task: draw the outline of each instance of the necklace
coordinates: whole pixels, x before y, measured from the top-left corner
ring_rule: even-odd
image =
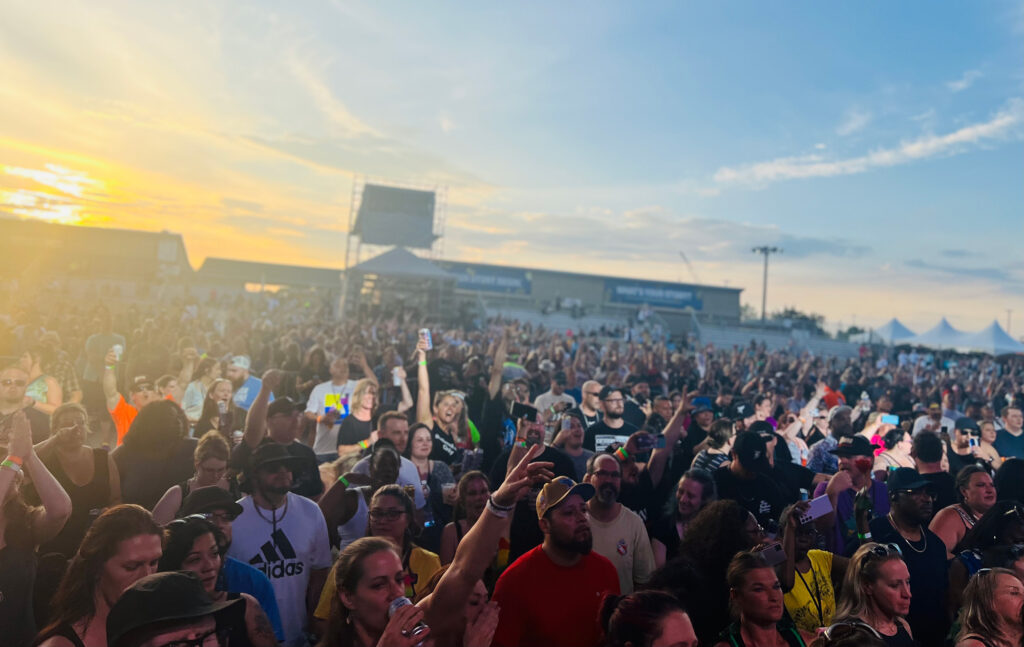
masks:
[[[253,499],[253,506],[258,516],[265,521],[272,525],[272,532],[275,536],[277,532],[277,524],[284,519],[288,509],[288,499],[286,494],[285,502],[283,507],[284,509],[280,518],[277,517],[276,508],[271,509],[271,518],[269,519],[263,514],[259,505]]]
[[[892,527],[894,528],[910,549],[917,553],[924,553],[927,548],[927,536],[919,523],[919,531],[921,535],[923,543],[922,547],[919,549],[914,546],[909,539],[905,537],[894,520],[891,510],[887,516]]]

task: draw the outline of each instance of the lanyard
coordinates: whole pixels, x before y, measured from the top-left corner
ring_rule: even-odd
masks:
[[[813,602],[817,610],[819,618],[820,626],[825,626],[823,615],[820,587],[816,586],[817,595],[812,591],[803,576],[794,564],[794,569],[796,573],[800,578]],[[817,586],[817,580],[812,576]],[[811,571],[813,575],[813,564]]]

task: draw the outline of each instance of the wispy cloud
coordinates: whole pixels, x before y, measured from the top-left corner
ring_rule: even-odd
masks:
[[[844,159],[828,159],[819,154],[779,158],[737,167],[722,167],[712,176],[715,182],[725,185],[762,185],[785,180],[820,177],[830,177],[863,173],[876,168],[891,167],[933,157],[960,153],[993,141],[1021,136],[1021,127],[1024,122],[1024,100],[1016,97],[987,121],[969,125],[944,135],[929,134],[902,143],[896,147],[879,149],[860,156]]]
[[[983,76],[982,71],[975,69],[965,71],[963,75],[958,79],[946,83],[946,87],[952,92],[957,93],[961,92],[972,86],[975,82]]]
[[[1002,266],[984,267],[963,267],[931,263],[920,259],[913,259],[906,261],[905,266],[926,271],[946,278],[971,279],[976,279],[1006,286],[1017,286],[1024,285],[1024,277],[1010,268]]]
[[[854,108],[847,112],[842,122],[836,129],[836,133],[841,136],[848,136],[861,130],[871,122],[873,116],[870,112],[863,110]]]

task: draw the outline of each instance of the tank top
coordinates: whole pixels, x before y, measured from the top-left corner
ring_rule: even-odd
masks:
[[[55,538],[40,547],[40,554],[60,553],[69,559],[74,556],[85,534],[94,520],[111,501],[108,455],[106,450],[94,447],[92,454],[94,473],[91,481],[81,486],[76,485],[67,474],[55,454],[48,456],[43,462],[67,493],[72,503],[71,515],[61,531]]]
[[[366,536],[368,528],[368,506],[366,501],[365,492],[369,489],[365,487],[356,487],[349,490],[357,493],[358,506],[356,511],[352,518],[345,523],[338,526],[337,531],[339,536],[340,544],[339,550],[344,550],[345,547],[357,539]]]
[[[903,623],[897,623],[898,627],[897,633],[891,636],[888,636],[880,633],[882,640],[886,643],[887,647],[920,647],[920,645],[908,632]]]
[[[806,647],[806,644],[799,632],[793,625],[785,622],[781,622],[777,624],[777,630],[779,635],[783,637],[789,647]],[[740,625],[737,623],[732,623],[719,637],[716,642],[725,642],[732,647],[746,647],[742,637]]]
[[[36,629],[33,606],[33,595],[36,567],[35,552],[30,548],[17,548],[9,545],[0,550],[0,637],[0,642],[6,647],[28,647],[32,642]]]
[[[962,504],[957,504],[955,508],[954,508],[960,517],[965,526],[966,530],[970,530],[975,526],[976,521],[973,515],[966,511]]]
[[[36,401],[45,403],[47,400],[48,387],[46,381],[46,375],[40,375],[29,383],[26,388],[26,395]]]
[[[40,635],[32,645],[38,645],[52,637],[61,637],[67,640],[75,647],[86,647],[73,628],[66,624],[61,624],[52,630]]]

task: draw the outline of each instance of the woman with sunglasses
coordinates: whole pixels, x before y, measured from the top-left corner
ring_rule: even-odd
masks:
[[[734,621],[719,637],[715,647],[805,647],[816,634],[796,628],[789,619],[784,619],[785,611],[783,590],[774,570],[758,552],[740,552],[733,557],[727,572],[727,578],[730,594],[730,606]]]
[[[846,621],[859,621],[873,628],[879,635],[887,647],[918,647],[919,643],[913,637],[908,622],[903,618],[909,613],[911,600],[910,573],[902,558],[900,550],[895,544],[879,544],[871,542],[863,545],[857,550],[850,562],[843,581],[841,598],[836,613],[837,622]]]
[[[236,499],[241,497],[235,478],[227,473],[230,451],[228,443],[220,433],[212,429],[201,437],[194,452],[195,475],[169,488],[153,508],[153,515],[158,524],[165,525],[177,516],[182,503],[189,493],[200,488],[211,486],[218,486],[234,495]]]
[[[801,523],[800,517],[807,507],[805,503],[787,507],[780,516],[780,525],[782,529],[782,544],[787,558],[780,570],[780,579],[785,596],[785,604],[790,616],[798,628],[811,632],[830,625],[834,616],[837,596],[833,583],[843,580],[849,562],[847,558],[814,548],[817,544],[818,534],[813,522]]]
[[[1008,569],[996,568],[981,570],[972,577],[964,592],[961,626],[956,639],[956,647],[1020,647],[1024,638],[1024,626],[1022,622],[1022,608],[1024,604],[1024,585],[1014,572]]]
[[[224,562],[223,549],[227,542],[216,526],[201,515],[193,515],[172,521],[165,528],[165,544],[158,568],[159,572],[174,571],[187,571],[195,573],[207,594],[216,602],[240,598],[244,600],[244,605],[237,605],[241,612],[237,617],[233,617],[227,629],[228,644],[232,646],[276,647],[278,642],[270,622],[257,600],[248,594],[217,590],[217,583],[221,578]]]

